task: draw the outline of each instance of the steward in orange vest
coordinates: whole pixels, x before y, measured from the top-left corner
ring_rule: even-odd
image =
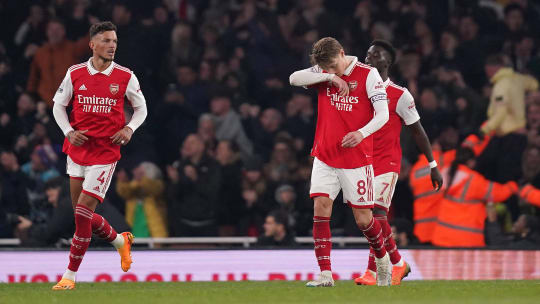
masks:
[[[430,170],[427,159],[422,154],[411,170],[409,178],[409,183],[414,196],[413,212],[414,226],[414,233],[420,242],[425,243],[430,242],[434,230],[438,212],[439,204],[443,197],[443,193],[435,190],[430,177]],[[485,136],[481,139],[475,135],[469,135],[461,145],[471,148],[477,156],[481,154],[489,142],[491,136]],[[433,150],[433,155],[441,171],[450,167],[455,158],[456,149],[444,152]]]
[[[439,205],[437,218],[431,241],[433,245],[449,247],[485,247],[484,230],[486,216],[485,203],[490,202],[502,202],[519,191],[516,183],[512,181],[505,184],[500,184],[487,180],[480,174],[472,169],[475,164],[475,154],[471,148],[460,148],[456,154],[456,158],[447,172],[449,177],[444,196]]]

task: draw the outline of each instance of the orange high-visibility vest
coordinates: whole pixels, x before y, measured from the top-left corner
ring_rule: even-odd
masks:
[[[410,185],[415,199],[413,205],[414,233],[421,243],[431,242],[431,237],[434,229],[437,216],[439,203],[442,198],[443,194],[434,190],[431,180],[431,170],[429,167],[428,162],[425,156],[421,155],[413,167],[410,174]],[[486,147],[492,137],[487,135],[482,139],[472,133],[463,141],[462,145],[471,148],[476,156],[480,155]],[[438,164],[439,170],[442,171],[450,166],[455,158],[456,150],[450,150],[443,153],[434,149],[433,156]]]
[[[461,164],[458,168],[452,183],[449,187],[439,205],[437,220],[432,237],[432,244],[437,246],[452,247],[481,247],[485,246],[484,233],[484,228],[486,216],[485,203],[489,201],[497,202],[501,202],[507,199],[512,195],[517,192],[518,188],[516,183],[512,181],[505,184],[501,184],[489,181],[480,174]]]
[[[473,134],[471,134],[463,141],[461,145],[464,147],[468,147],[469,148],[473,151],[476,156],[480,155],[485,149],[490,141],[491,137],[490,135],[485,135],[483,139],[481,139],[477,136]]]
[[[431,170],[426,157],[422,154],[414,165],[410,173],[409,183],[414,196],[413,210],[414,228],[414,233],[421,243],[430,242],[437,216],[439,203],[442,198],[442,191],[437,192],[433,187],[431,179]],[[450,166],[455,157],[456,150],[451,150],[444,153],[440,151],[433,151],[433,158],[437,161],[439,169],[441,171],[445,168]]]
[[[519,197],[528,203],[537,207],[540,207],[540,189],[537,188],[529,184],[522,188],[519,194]]]

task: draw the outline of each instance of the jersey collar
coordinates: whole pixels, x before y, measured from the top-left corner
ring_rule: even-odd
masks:
[[[91,60],[93,58],[90,58],[87,62],[87,66],[88,70],[91,75],[94,75],[98,73],[101,73],[108,76],[111,74],[113,68],[115,63],[113,62],[112,61],[108,68],[101,72],[100,72],[93,67]]]
[[[388,77],[386,81],[383,82],[383,84],[385,88],[389,86],[391,82],[390,78]]]
[[[348,66],[344,72],[345,77],[346,76],[349,76],[354,68],[357,62],[358,62],[358,58],[355,56],[346,56],[346,58],[351,59],[352,59],[352,61],[349,66]]]

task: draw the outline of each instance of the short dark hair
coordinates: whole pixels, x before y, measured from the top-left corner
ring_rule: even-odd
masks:
[[[326,66],[332,63],[333,59],[338,56],[340,52],[343,48],[341,44],[333,37],[326,37],[319,40],[313,44],[312,50],[310,56],[310,60],[313,65]]]
[[[395,62],[396,56],[396,50],[392,45],[391,43],[385,40],[373,40],[370,46],[377,46],[382,48],[390,54],[391,58],[391,60],[390,65],[391,65]]]
[[[508,63],[506,58],[505,55],[501,54],[493,54],[489,56],[488,56],[485,62],[486,65],[497,66],[508,66]]]
[[[284,225],[285,228],[288,232],[289,224],[289,217],[287,212],[283,210],[278,209],[270,212],[267,216],[273,217],[276,223]]]
[[[505,7],[504,10],[504,15],[505,17],[510,13],[513,11],[517,10],[518,11],[523,15],[524,15],[524,9],[519,4],[515,3],[514,4],[510,4]]]
[[[102,22],[96,23],[91,26],[89,31],[90,37],[91,40],[95,35],[107,31],[117,31],[117,27],[111,22],[109,21],[106,21]]]

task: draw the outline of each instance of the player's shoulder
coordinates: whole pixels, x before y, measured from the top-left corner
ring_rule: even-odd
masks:
[[[128,68],[118,64],[119,63],[114,62],[113,65],[114,63],[113,69],[118,71],[126,73],[130,75],[133,73],[132,70],[131,70]]]
[[[355,68],[363,72],[369,73],[370,72],[373,70],[375,70],[377,69],[373,67],[359,61],[357,61],[355,65]]]
[[[398,90],[403,92],[408,91],[406,88],[401,86],[397,84],[392,81],[390,81],[388,85],[388,88],[390,88]]]
[[[83,62],[83,63],[76,64],[69,67],[68,70],[70,72],[74,72],[74,71],[82,69],[87,67],[87,62]]]

